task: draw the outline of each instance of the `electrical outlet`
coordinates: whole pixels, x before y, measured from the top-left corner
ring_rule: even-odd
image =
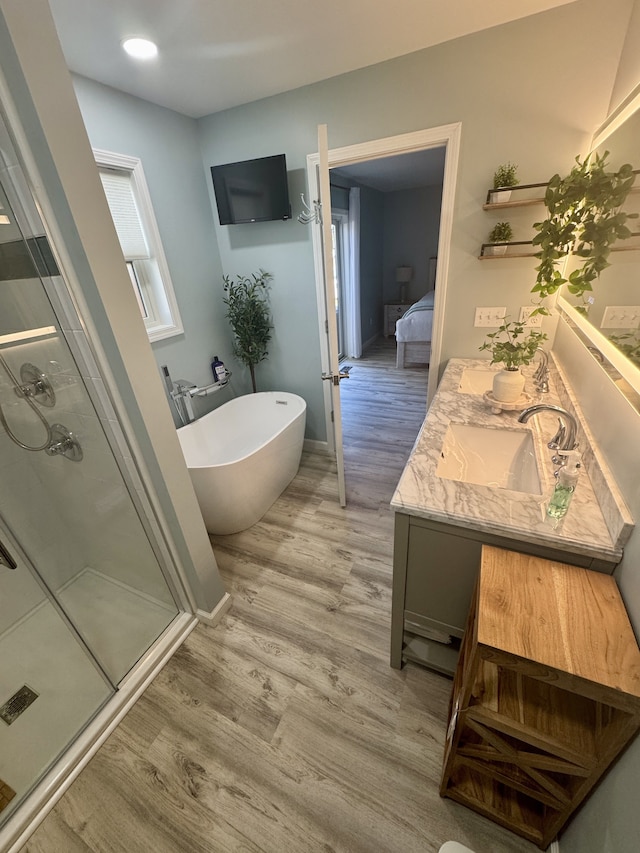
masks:
[[[524,324],[527,327],[541,327],[543,318],[542,315],[538,314],[532,317],[530,315],[536,309],[532,306],[522,306],[520,309],[519,322]]]
[[[601,328],[633,329],[640,327],[640,306],[607,306],[604,311],[601,324]]]
[[[503,323],[506,313],[506,307],[476,307],[475,312],[475,316],[474,327],[493,327],[497,328]]]

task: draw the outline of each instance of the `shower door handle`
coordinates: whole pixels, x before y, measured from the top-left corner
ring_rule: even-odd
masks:
[[[0,540],[0,566],[4,566],[10,569],[14,570],[17,568],[17,564],[9,552]]]

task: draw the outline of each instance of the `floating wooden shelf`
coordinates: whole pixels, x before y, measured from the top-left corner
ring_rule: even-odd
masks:
[[[614,578],[608,575],[484,545],[479,578],[460,653],[453,688],[440,794],[462,803],[545,849],[640,728],[640,653]]]
[[[497,210],[544,204],[544,193],[543,188],[547,188],[547,182],[544,183],[522,184],[512,187],[493,189],[488,190],[485,204],[483,206],[483,210]],[[506,192],[516,193],[516,198],[511,198],[507,201],[497,201],[493,198],[499,198],[499,194]],[[531,191],[535,192],[541,190],[542,194],[527,198],[520,195],[523,191]]]
[[[506,243],[483,243],[481,249],[480,260],[490,260],[520,257],[534,257],[536,253],[533,250],[533,245],[532,241],[514,241]],[[525,251],[520,247],[530,247],[531,251]],[[494,252],[493,249],[502,249],[502,252]]]

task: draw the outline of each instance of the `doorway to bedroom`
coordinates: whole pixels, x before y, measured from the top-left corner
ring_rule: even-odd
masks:
[[[442,146],[392,156],[375,158],[331,169],[330,176],[337,326],[341,357],[346,360],[363,358],[380,336],[395,343],[395,324],[410,306],[434,291],[439,237],[446,147]],[[428,347],[410,349],[420,356],[409,363],[427,365]],[[416,322],[416,340],[431,340],[430,332],[420,336],[420,323]]]
[[[310,198],[318,200],[325,210],[342,210],[349,219],[349,277],[345,282],[342,317],[344,326],[346,363],[338,359],[337,320],[334,308],[335,290],[332,266],[335,256],[331,251],[330,217],[315,216],[312,236],[318,305],[322,374],[324,394],[328,452],[335,457],[339,499],[343,507],[347,502],[341,409],[341,388],[346,394],[346,372],[351,376],[366,355],[367,346],[378,340],[395,347],[395,341],[382,338],[385,305],[408,306],[425,294],[430,270],[435,268],[435,287],[432,291],[430,365],[435,369],[420,368],[426,390],[422,408],[423,417],[436,389],[441,356],[455,193],[460,147],[461,123],[453,123],[423,130],[333,149],[327,146],[327,125],[318,126],[318,153],[306,156]],[[426,248],[425,228],[420,229],[414,263],[391,257],[388,238],[385,256],[385,192],[364,183],[366,171],[385,173],[406,164],[410,183],[388,189],[390,194],[417,189],[416,174],[423,159],[438,159],[438,179],[425,184],[436,185],[438,202],[433,206],[437,249],[435,253]],[[414,231],[419,218],[414,215],[408,200],[397,197],[395,206],[387,203],[386,220],[397,225],[395,241],[404,240],[406,232]],[[399,282],[396,271],[402,266],[403,280]],[[367,239],[369,248],[358,246]],[[394,363],[393,372],[403,373]],[[356,341],[348,341],[355,331]],[[342,193],[342,204],[335,202]],[[401,294],[399,284],[407,291]],[[427,272],[419,272],[422,264]]]

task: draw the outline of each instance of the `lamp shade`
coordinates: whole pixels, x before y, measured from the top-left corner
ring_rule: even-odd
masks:
[[[411,280],[413,272],[412,267],[408,266],[398,266],[396,269],[396,283],[407,283]]]

